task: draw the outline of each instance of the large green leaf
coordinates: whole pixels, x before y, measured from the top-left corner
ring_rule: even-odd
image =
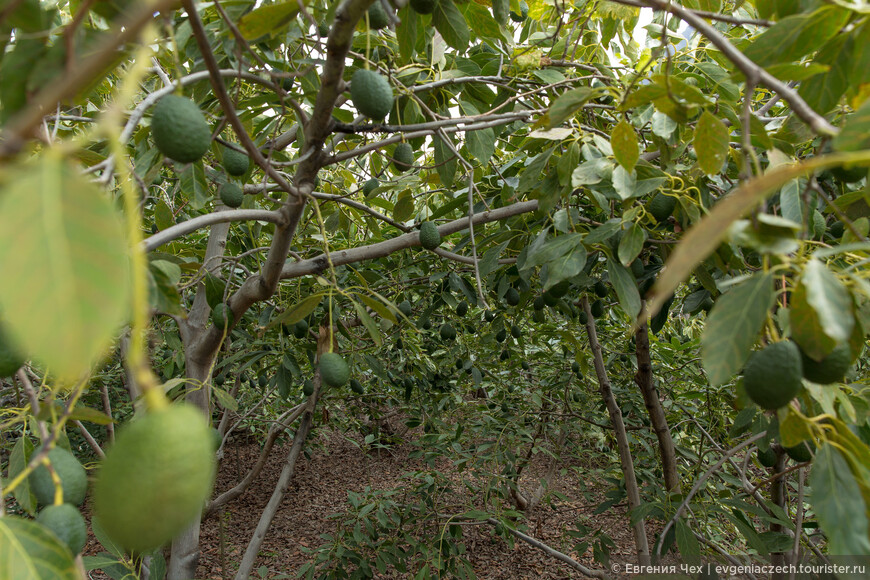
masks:
[[[0,578],[6,579],[49,580],[78,580],[79,577],[70,550],[58,540],[56,536],[34,521],[12,516],[0,517]]]
[[[870,540],[868,540],[868,527],[867,508],[862,497],[860,488],[847,462],[836,448],[829,444],[823,444],[816,454],[809,480],[811,488],[811,502],[821,526],[827,537],[829,552],[836,555],[870,556]]]
[[[267,34],[275,34],[292,22],[299,11],[299,2],[295,0],[288,0],[278,3],[262,6],[244,15],[240,20],[238,26],[240,33],[248,40],[255,40]]]
[[[322,299],[322,294],[315,294],[309,296],[285,310],[282,314],[274,319],[268,326],[272,327],[278,324],[293,324],[301,320],[307,316],[318,306]]]
[[[441,0],[437,4],[434,12],[432,16],[432,21],[436,29],[441,35],[446,43],[450,46],[458,50],[463,51],[467,48],[469,41],[470,33],[464,17],[454,4],[452,0]]]
[[[698,158],[698,164],[705,173],[712,175],[720,171],[727,157],[729,146],[729,131],[723,122],[705,110],[697,122],[693,144]]]
[[[719,297],[707,320],[707,324],[702,337],[702,362],[711,385],[725,384],[736,373],[740,370],[747,359],[766,318],[768,310],[773,306],[775,298],[771,275],[767,273],[759,273],[727,293]]]
[[[637,316],[641,308],[641,300],[634,276],[628,269],[615,260],[607,259],[607,268],[611,282],[617,294],[621,306],[625,312],[629,317],[633,317]]]
[[[803,351],[813,359],[820,360],[829,354],[836,346],[836,341],[827,336],[823,330],[822,324],[816,311],[807,301],[807,288],[802,284],[798,284],[791,296],[789,312],[789,319],[792,337],[800,346]]]
[[[0,272],[6,273],[0,286],[0,308],[11,332],[24,351],[47,366],[57,377],[75,379],[88,370],[110,345],[115,334],[127,318],[130,292],[130,276],[128,246],[119,217],[104,192],[81,175],[78,169],[52,150],[19,169],[0,189]]]
[[[762,66],[794,61],[821,48],[828,40],[838,34],[850,16],[850,12],[835,6],[824,6],[810,14],[801,14],[784,18],[761,34],[744,52],[751,60]]]
[[[700,560],[700,544],[687,523],[681,518],[676,521],[675,528],[675,536],[680,555],[684,561],[690,564],[697,564]]]
[[[647,238],[647,234],[645,229],[634,222],[628,228],[620,241],[618,248],[618,257],[621,264],[628,266],[635,260],[640,253]]]
[[[565,92],[555,100],[548,111],[535,126],[542,126],[551,129],[560,125],[578,111],[590,100],[596,95],[595,91],[588,87],[580,87]]]
[[[806,291],[806,301],[815,311],[821,328],[826,335],[837,342],[845,342],[851,335],[855,322],[852,310],[852,301],[848,291],[831,271],[819,260],[811,259],[807,263],[801,276],[800,282]]]
[[[9,480],[13,479],[25,469],[34,449],[34,445],[31,439],[26,436],[21,436],[13,447],[9,457],[8,472]],[[14,496],[20,507],[31,514],[35,513],[37,506],[36,500],[30,489],[29,479],[25,478],[21,482],[14,490]]]

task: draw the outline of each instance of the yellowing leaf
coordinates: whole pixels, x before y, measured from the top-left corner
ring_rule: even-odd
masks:
[[[729,131],[723,122],[711,114],[705,111],[698,120],[695,131],[695,135],[693,144],[698,158],[698,163],[702,170],[709,175],[718,174],[726,160],[729,148]]]
[[[618,123],[614,128],[611,134],[611,146],[617,162],[628,172],[632,171],[639,158],[639,149],[637,136],[632,127],[629,123],[623,120]]]
[[[127,318],[130,292],[129,250],[121,221],[109,199],[101,189],[81,175],[78,168],[64,160],[58,153],[49,151],[8,176],[0,188],[0,272],[5,272],[0,285],[0,309],[9,329],[25,353],[44,364],[60,379],[76,379],[90,368],[110,345],[115,334]]]

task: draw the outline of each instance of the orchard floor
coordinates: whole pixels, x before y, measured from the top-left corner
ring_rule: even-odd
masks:
[[[424,466],[409,457],[410,445],[394,447],[388,452],[366,454],[340,434],[319,430],[315,435],[320,445],[313,446],[311,458],[300,457],[295,474],[262,547],[255,569],[266,567],[268,579],[285,573],[291,577],[312,557],[300,548],[316,548],[325,542],[319,535],[335,532],[337,523],[328,516],[348,510],[348,491],[362,492],[367,485],[376,490],[395,489],[406,483],[401,475]],[[531,514],[528,531],[531,536],[569,555],[588,567],[600,570],[601,565],[593,560],[591,547],[583,554],[574,553],[572,539],[564,533],[580,521],[609,535],[615,544],[610,554],[613,563],[636,562],[631,532],[627,525],[625,506],[617,506],[600,515],[593,514],[610,484],[582,478],[571,470],[555,476],[550,490],[564,494],[570,500],[550,503],[542,502]],[[223,579],[233,577],[261,513],[272,494],[291,444],[286,441],[280,448],[276,445],[259,477],[242,496],[224,507],[223,512],[204,521],[201,530],[201,557],[196,578]],[[512,549],[505,540],[494,534],[492,525],[463,525],[463,541],[475,573],[479,579],[555,579],[584,577],[567,565],[518,540]],[[257,459],[260,447],[254,442],[240,442],[227,445],[216,483],[217,493],[226,490],[242,479]],[[523,489],[532,488],[545,471],[543,462],[531,464],[522,477]],[[92,536],[84,554],[93,554],[100,550]],[[436,467],[444,473],[450,466],[446,462]],[[401,578],[406,576],[391,574],[382,578]]]

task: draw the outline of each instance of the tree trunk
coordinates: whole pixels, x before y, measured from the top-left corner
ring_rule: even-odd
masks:
[[[195,351],[191,347],[203,333],[209,318],[210,310],[206,299],[204,282],[200,282],[187,321],[179,326],[185,354],[185,375],[193,382],[188,385],[187,402],[194,405],[202,411],[210,424],[210,390],[208,381],[210,368],[217,351],[212,352],[210,357],[196,359],[190,355]],[[167,573],[168,580],[187,580],[195,577],[199,558],[200,516],[191,525],[172,541]],[[217,224],[211,229],[204,259],[204,263],[209,271],[214,270],[219,271],[222,256],[225,250],[226,240],[229,230],[229,224]]]
[[[638,508],[640,504],[640,497],[627,435],[620,409],[613,395],[604,364],[601,347],[597,339],[595,319],[592,315],[587,297],[583,296],[582,305],[588,317],[586,329],[593,355],[594,365],[601,395],[606,404],[613,426],[624,477],[629,506],[631,510]],[[650,565],[650,553],[645,528],[644,519],[640,518],[633,528],[633,532],[640,565]]]
[[[658,440],[666,491],[679,491],[679,481],[677,471],[676,454],[668,423],[657,391],[654,387],[650,353],[650,346],[647,322],[643,322],[639,327],[635,336],[636,354],[638,369],[634,379],[641,391],[648,414],[651,426]]]

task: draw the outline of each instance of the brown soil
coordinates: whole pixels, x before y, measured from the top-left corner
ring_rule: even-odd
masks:
[[[285,573],[291,578],[312,556],[302,552],[301,548],[315,548],[325,543],[320,534],[335,533],[338,523],[329,515],[344,513],[348,510],[348,491],[362,492],[367,485],[374,490],[396,489],[408,485],[402,475],[424,466],[409,458],[410,445],[395,446],[388,451],[366,454],[341,434],[319,430],[316,435],[318,444],[310,447],[311,458],[300,457],[295,474],[262,547],[255,569],[267,567],[269,579]],[[612,508],[603,514],[593,514],[610,484],[579,475],[567,464],[561,464],[550,490],[564,494],[569,500],[544,501],[528,516],[526,533],[593,569],[601,569],[603,565],[593,560],[591,547],[582,555],[572,549],[576,541],[564,533],[580,521],[594,530],[598,529],[610,536],[616,546],[611,552],[612,562],[636,562],[633,541],[624,506]],[[261,514],[273,491],[290,447],[290,441],[276,446],[260,476],[241,497],[225,506],[222,512],[204,521],[201,530],[201,556],[196,578],[223,579],[233,577]],[[475,573],[479,579],[545,579],[578,578],[584,577],[565,564],[519,540],[512,547],[487,524],[463,526],[463,541]],[[256,442],[230,442],[225,449],[216,484],[216,494],[229,489],[242,479],[257,459],[260,450]],[[521,478],[521,489],[532,489],[547,470],[543,460],[531,464]],[[95,554],[101,549],[92,536],[84,553]],[[413,577],[392,572],[382,578]],[[463,475],[453,472],[449,478],[458,483]],[[436,466],[443,472],[448,472],[449,463]],[[470,501],[466,495],[459,500]]]

